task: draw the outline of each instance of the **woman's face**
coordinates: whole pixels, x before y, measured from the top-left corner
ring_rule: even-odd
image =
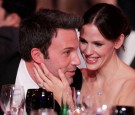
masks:
[[[113,52],[117,52],[115,50],[115,43],[104,38],[95,25],[91,24],[88,24],[83,26],[80,32],[80,49],[85,61],[86,61],[86,65],[88,68],[89,69],[95,71],[93,70],[97,70],[103,67],[108,64],[115,53]]]

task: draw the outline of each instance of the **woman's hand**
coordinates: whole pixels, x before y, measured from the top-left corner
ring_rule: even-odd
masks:
[[[35,75],[36,80],[39,86],[48,91],[54,92],[53,93],[55,99],[59,104],[60,105],[61,105],[61,101],[62,99],[64,103],[68,100],[66,99],[70,97],[71,100],[71,96],[67,97],[67,93],[71,91],[70,85],[69,84],[64,74],[61,70],[61,69],[58,70],[59,78],[55,76],[50,72],[49,71],[43,63],[41,63],[41,69],[35,62],[34,64],[34,68],[33,68]],[[73,104],[72,100],[70,103]]]

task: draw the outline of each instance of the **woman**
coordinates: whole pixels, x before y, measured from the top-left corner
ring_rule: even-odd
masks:
[[[95,100],[93,102],[96,107],[100,107],[105,104],[105,105],[109,106],[120,105],[135,106],[135,71],[127,65],[120,60],[117,54],[117,51],[123,46],[125,39],[130,33],[131,30],[130,25],[127,19],[123,13],[120,9],[112,5],[104,3],[102,3],[94,6],[89,9],[85,14],[83,18],[84,19],[84,23],[80,31],[80,49],[86,63],[87,69],[83,69],[82,71],[83,77],[83,82],[81,92],[82,96],[91,95],[93,100]]]
[[[130,25],[126,17],[120,9],[115,6],[108,4],[104,3],[100,3],[95,5],[88,10],[84,15],[83,20],[84,18],[84,23],[82,27],[80,29],[80,49],[86,63],[87,68],[80,70],[82,71],[83,81],[81,89],[81,94],[82,98],[88,95],[92,96],[92,101],[96,107],[101,107],[102,105],[106,105],[110,107],[116,105],[120,105],[135,106],[135,71],[130,67],[120,60],[117,54],[117,53],[120,48],[124,48],[123,43],[124,45],[125,38],[129,35],[131,30]],[[43,72],[39,71],[37,72],[36,72],[38,77],[41,77],[44,81],[46,77],[50,78],[49,77],[44,75]],[[44,71],[45,74],[46,72],[45,66],[42,66]],[[37,66],[35,67],[39,69]]]

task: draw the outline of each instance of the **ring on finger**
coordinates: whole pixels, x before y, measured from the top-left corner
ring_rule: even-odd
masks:
[[[45,83],[43,80],[39,85],[40,87],[44,87]]]

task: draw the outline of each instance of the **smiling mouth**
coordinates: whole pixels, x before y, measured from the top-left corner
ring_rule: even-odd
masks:
[[[97,57],[89,57],[91,58],[86,58],[91,61],[96,61],[97,59]]]
[[[98,58],[96,57],[87,57],[86,60],[88,63],[93,63],[97,62]]]

